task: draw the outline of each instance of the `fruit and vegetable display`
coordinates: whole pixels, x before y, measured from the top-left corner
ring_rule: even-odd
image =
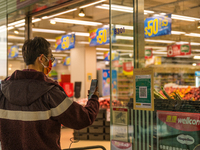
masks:
[[[100,108],[110,108],[110,97],[101,97],[99,98]],[[122,106],[122,103],[121,102],[117,100],[113,100],[112,102],[112,106]],[[81,99],[78,101],[77,102],[82,105],[85,106],[88,100],[86,97],[85,99]]]
[[[193,87],[187,86],[189,87],[161,87],[161,90],[158,92],[155,88],[154,91],[154,95],[155,99],[167,99],[182,100],[186,100],[199,101],[200,99],[200,87],[196,88],[198,87]]]

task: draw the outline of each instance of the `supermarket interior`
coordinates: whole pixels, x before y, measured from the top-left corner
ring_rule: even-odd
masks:
[[[200,85],[200,0],[96,0],[37,0],[33,1],[27,0],[27,4],[20,3],[8,0],[6,11],[6,16],[3,8],[0,17],[0,41],[1,45],[0,52],[0,81],[9,76],[16,70],[21,70],[26,68],[22,54],[22,46],[26,39],[36,37],[44,37],[51,45],[52,52],[55,59],[52,70],[48,75],[48,77],[59,82],[69,97],[83,106],[87,104],[87,96],[90,85],[92,79],[98,79],[98,84],[100,95],[100,111],[93,125],[79,131],[69,131],[75,140],[79,139],[86,142],[91,141],[95,141],[94,145],[103,145],[109,147],[106,149],[120,149],[116,142],[121,143],[121,149],[136,149],[143,150],[148,149],[185,150],[197,150],[200,142],[199,135],[199,127],[191,130],[183,128],[194,128],[186,119],[184,125],[177,126],[175,125],[177,118],[188,118],[191,123],[196,119],[199,126],[200,117],[199,113]],[[135,98],[137,86],[134,80],[136,76],[134,70],[137,68],[152,69],[153,73],[151,90],[154,95],[154,108],[152,112],[147,109],[133,109],[140,105]],[[61,148],[68,148],[67,143]],[[74,143],[72,147],[81,146]],[[148,97],[148,94],[140,93],[145,95],[143,98]],[[182,138],[191,139],[187,141]],[[184,126],[186,123],[191,125]]]

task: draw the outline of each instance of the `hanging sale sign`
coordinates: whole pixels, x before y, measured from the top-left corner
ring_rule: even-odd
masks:
[[[133,62],[131,61],[127,62],[124,62],[123,65],[123,74],[126,75],[133,75]]]
[[[112,52],[112,57],[111,55],[112,60],[119,60],[119,53],[117,52]],[[110,59],[110,52],[105,52],[104,55],[104,61],[109,61]]]
[[[152,49],[145,49],[145,59],[149,59],[153,57]]]
[[[147,18],[145,19],[144,24],[144,30],[145,38],[148,38],[158,36],[166,35],[171,34],[171,24],[172,20],[171,18],[171,14],[163,16],[158,16]]]
[[[72,35],[67,35],[61,36],[56,38],[56,41],[55,46],[56,50],[62,50],[60,51],[67,50],[71,49],[75,47],[75,34],[70,34]]]
[[[198,113],[177,112],[167,111],[162,111],[158,110],[157,113],[157,117],[158,117],[157,121],[158,139],[158,149],[164,150],[166,149],[171,150],[169,149],[182,150],[199,150],[200,148],[200,121],[200,114]]]
[[[191,55],[191,45],[189,44],[184,44],[182,45],[171,45],[167,47],[167,57],[184,56],[189,55]]]
[[[18,57],[19,49],[19,47],[17,46],[12,46],[9,50],[8,58],[14,58]]]
[[[99,45],[109,44],[110,43],[109,28],[99,28],[94,30],[93,30],[88,33],[90,33],[89,40],[90,46],[94,46]],[[116,35],[114,31],[115,31],[114,27],[112,30],[112,42],[115,42],[116,40]]]
[[[71,61],[70,57],[66,57],[64,58],[63,59],[63,65],[66,66],[70,66]]]

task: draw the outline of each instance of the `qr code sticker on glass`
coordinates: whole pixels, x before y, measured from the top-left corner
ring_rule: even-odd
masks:
[[[147,87],[141,86],[143,87],[139,87],[139,98],[147,98]]]

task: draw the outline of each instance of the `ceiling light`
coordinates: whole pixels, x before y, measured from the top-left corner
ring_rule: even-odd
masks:
[[[200,43],[192,42],[191,41],[190,45],[194,45],[199,46],[200,44]]]
[[[84,36],[89,37],[90,34],[89,33],[79,32],[75,32],[73,33],[77,36]]]
[[[189,42],[179,41],[181,42],[176,42],[176,44],[189,44]]]
[[[49,42],[56,42],[56,39],[45,39]]]
[[[163,40],[155,40],[145,39],[146,42],[152,42],[165,43],[174,43],[176,41]]]
[[[82,44],[89,44],[89,42],[84,41],[80,41],[77,43]]]
[[[102,0],[92,3],[81,6],[78,8],[85,8],[99,3],[106,1],[107,0]]]
[[[189,33],[191,34],[186,34],[184,35],[189,36],[200,37],[200,34],[196,33]]]
[[[39,18],[35,19],[33,19],[32,22],[33,23],[41,21],[41,19]]]
[[[133,7],[132,10],[123,8],[126,6],[121,6],[121,8],[116,7],[111,4],[111,10],[113,10],[123,12],[133,13]],[[104,9],[109,10],[109,5],[105,4],[104,4],[100,6],[96,6],[96,8]]]
[[[197,50],[192,50],[192,52],[200,52],[200,50],[196,49]]]
[[[127,44],[112,44],[112,46],[118,46],[129,47],[133,47],[133,45]]]
[[[11,23],[7,25],[9,26],[12,26],[22,23],[26,22],[25,21],[25,19],[24,19],[14,22]]]
[[[84,9],[81,9],[78,15],[80,16],[78,17],[84,17],[85,15],[84,11],[82,10]]]
[[[25,45],[22,43],[17,43],[16,45],[21,46]]]
[[[15,28],[12,26],[8,27],[7,30],[10,30]]]
[[[108,65],[109,65],[109,61],[105,61],[105,64]]]
[[[100,59],[104,59],[104,56],[98,56],[95,58]]]
[[[102,52],[96,52],[96,55],[104,55],[104,53]]]
[[[13,45],[13,43],[8,42],[7,44],[9,45]]]
[[[78,10],[76,9],[78,8],[73,8],[75,9],[72,9],[59,13],[49,16],[45,16],[41,18],[43,19],[47,19],[60,15],[64,14]]]
[[[115,28],[125,28],[125,30],[133,30],[133,26],[121,25],[117,25],[116,23]]]
[[[147,48],[160,49],[165,49],[166,51],[166,47],[156,46],[145,46],[146,50]]]
[[[23,37],[12,36],[8,35],[8,39],[12,39],[25,40],[25,38]]]
[[[200,56],[194,56],[193,59],[200,59]]]
[[[116,40],[117,39],[129,40],[133,40],[133,37],[129,36],[116,36]]]
[[[69,19],[57,18],[52,19],[57,22],[66,23],[73,24],[77,24],[86,25],[89,26],[87,25],[92,26],[102,25],[102,23],[98,22],[85,21],[79,20]]]
[[[106,48],[96,48],[96,50],[107,51],[111,50],[110,49]]]
[[[154,13],[154,11],[146,10],[144,10],[144,13]]]
[[[16,34],[19,34],[19,31],[18,30],[14,30],[15,35]]]
[[[171,31],[171,34],[175,34],[178,35],[183,34],[187,34],[185,32],[177,31]]]
[[[49,33],[62,34],[67,33],[65,31],[59,30],[43,29],[39,28],[33,28],[32,31],[34,32],[38,32]]]
[[[129,57],[133,57],[133,53],[132,55],[130,52]]]
[[[23,23],[15,25],[15,27],[18,27],[25,26],[25,23]]]
[[[52,20],[50,20],[51,25],[52,24],[56,24],[56,21]]]
[[[167,54],[167,52],[154,51],[153,50],[153,54]]]
[[[160,15],[164,15],[163,16],[167,14],[165,13],[160,13]]]
[[[118,49],[115,51],[120,52],[124,52],[133,53],[133,50],[128,50]]]
[[[198,64],[194,63],[191,65],[195,66]]]
[[[184,16],[172,14],[171,18],[174,19],[188,21],[193,21],[200,20],[200,18],[196,18],[192,17]]]

